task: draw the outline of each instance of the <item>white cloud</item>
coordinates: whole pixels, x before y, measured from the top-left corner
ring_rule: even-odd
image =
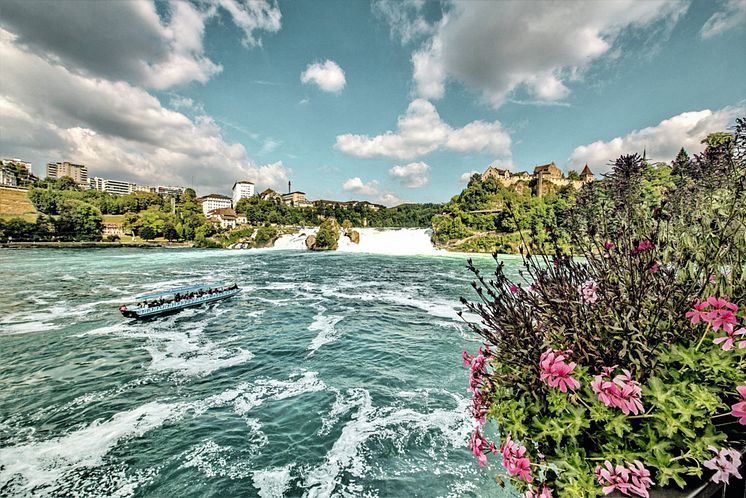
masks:
[[[159,100],[144,90],[122,81],[115,82],[81,75],[26,50],[15,41],[13,35],[0,29],[0,57],[4,66],[3,76],[0,80],[0,148],[13,155],[32,158],[37,165],[52,160],[70,160],[87,164],[91,175],[105,176],[148,184],[183,184],[196,186],[203,190],[226,191],[235,179],[248,179],[263,185],[279,187],[287,181],[287,171],[281,162],[260,166],[249,160],[242,144],[226,143],[219,127],[211,117],[202,114],[192,119],[179,112],[163,107]]]
[[[345,192],[350,192],[368,199],[374,202],[383,204],[387,206],[399,205],[404,201],[391,192],[382,192],[379,188],[379,182],[376,180],[372,180],[366,183],[360,177],[355,177],[347,180],[343,183],[342,188]]]
[[[167,4],[165,20],[160,18],[153,1],[75,2],[8,0],[3,2],[3,14],[0,25],[17,35],[19,44],[25,45],[29,51],[85,76],[96,76],[112,80],[122,80],[156,89],[165,89],[195,81],[204,83],[223,69],[205,55],[203,43],[206,22],[221,12],[228,12],[236,25],[244,31],[244,44],[250,46],[261,44],[253,32],[260,30],[274,32],[280,29],[281,14],[275,2],[256,0],[246,3],[233,0],[204,0],[195,5],[189,2],[173,0]]]
[[[429,183],[429,179],[427,176],[430,166],[423,162],[414,162],[403,166],[400,165],[396,165],[389,170],[389,174],[401,182],[405,186],[408,188],[420,188],[425,186]]]
[[[580,169],[586,162],[596,174],[606,172],[610,169],[609,163],[624,154],[641,153],[645,151],[648,158],[653,161],[672,161],[682,146],[691,154],[701,152],[705,147],[700,142],[707,134],[718,131],[726,131],[736,117],[744,112],[745,108],[728,107],[714,111],[708,109],[683,113],[662,121],[657,125],[633,131],[625,136],[606,141],[598,141],[575,148],[568,160],[568,168]]]
[[[336,62],[330,60],[326,60],[322,63],[309,64],[304,72],[300,75],[300,80],[305,84],[313,83],[325,92],[336,93],[340,92],[346,85],[345,73]]]
[[[347,180],[343,183],[342,187],[344,191],[351,192],[358,194],[367,196],[378,195],[378,181],[372,180],[366,184],[358,176]]]
[[[459,182],[459,183],[464,184],[468,184],[469,181],[474,174],[478,174],[482,173],[479,171],[474,170],[463,173],[460,177]]]
[[[347,154],[362,158],[390,158],[400,160],[408,160],[423,156],[437,150],[447,150],[461,152],[478,152],[507,157],[510,156],[511,139],[498,120],[494,122],[475,121],[456,129],[443,122],[434,106],[426,100],[418,99],[410,103],[405,114],[398,118],[396,132],[388,131],[381,135],[375,136],[346,134],[337,136],[335,148]]]
[[[446,81],[452,77],[481,92],[485,100],[498,107],[516,90],[525,90],[533,99],[551,101],[565,98],[570,92],[567,82],[579,79],[584,69],[592,62],[610,51],[621,33],[629,29],[647,29],[664,24],[670,26],[687,10],[688,2],[661,0],[638,1],[634,0],[540,2],[511,0],[495,2],[450,2],[431,39],[412,55],[414,78],[418,94],[426,98],[442,98]]]
[[[402,44],[406,44],[433,32],[434,26],[425,19],[422,11],[425,4],[425,0],[375,0],[372,5],[372,10],[375,15],[384,19],[388,22],[392,38],[399,39]]]
[[[700,31],[700,37],[707,39],[719,35],[729,30],[737,27],[743,24],[746,19],[746,2],[743,0],[726,0],[722,9],[716,12],[705,22]]]
[[[274,33],[280,30],[281,26],[281,12],[276,1],[260,0],[251,0],[247,1],[233,0],[212,0],[213,4],[221,7],[227,11],[231,16],[235,24],[244,31],[244,35],[243,44],[250,47],[262,45],[261,39],[255,37],[254,32],[260,30]]]

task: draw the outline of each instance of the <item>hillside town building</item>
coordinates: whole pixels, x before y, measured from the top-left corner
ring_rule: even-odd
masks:
[[[0,186],[6,186],[13,187],[17,186],[17,179],[15,173],[9,169],[4,166],[0,167]]]
[[[255,190],[255,186],[253,182],[249,181],[238,181],[234,183],[232,190],[232,205],[234,210],[240,200],[240,199],[254,196]]]
[[[214,224],[220,225],[221,228],[225,229],[229,228],[232,229],[239,225],[243,225],[247,223],[247,219],[244,215],[236,213],[234,209],[230,208],[222,208],[210,211],[207,215],[208,221]]]
[[[219,209],[227,208],[231,208],[232,201],[230,197],[224,195],[218,194],[211,194],[198,198],[196,201],[202,205],[203,214],[207,215],[212,211]]]
[[[88,171],[85,165],[76,164],[65,161],[66,162],[49,162],[46,166],[46,178],[55,179],[60,179],[64,177],[69,177],[73,179],[75,183],[84,188],[88,188]]]

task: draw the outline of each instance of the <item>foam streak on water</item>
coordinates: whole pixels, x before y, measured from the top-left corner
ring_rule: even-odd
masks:
[[[457,316],[459,296],[470,293],[463,257],[433,257],[427,232],[361,230],[360,246],[341,245],[340,252],[193,250],[0,250],[0,269],[7,291],[0,296],[0,496],[309,496],[423,496],[506,496],[492,480],[500,465],[480,470],[466,445],[473,422],[468,418],[467,374],[461,367],[460,352],[479,345]],[[117,312],[117,305],[137,295],[184,284],[218,280],[234,281],[245,290],[232,299],[147,321],[126,320]],[[286,236],[279,246],[300,248],[300,237]],[[402,254],[394,257],[379,254],[394,247]]]

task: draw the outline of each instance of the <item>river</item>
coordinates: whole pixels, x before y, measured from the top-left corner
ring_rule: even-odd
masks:
[[[4,292],[0,293],[0,495],[155,496],[382,496],[509,496],[493,481],[499,462],[480,470],[467,445],[473,423],[468,414],[467,372],[461,366],[460,351],[479,346],[456,315],[459,296],[472,296],[464,255],[400,256],[348,253],[314,253],[284,250],[101,249],[0,249],[0,270]],[[220,280],[237,282],[243,293],[229,300],[150,321],[123,320],[116,307],[136,295],[196,282]],[[479,256],[479,266],[493,267],[489,257]],[[508,256],[508,266],[518,271],[518,260]]]

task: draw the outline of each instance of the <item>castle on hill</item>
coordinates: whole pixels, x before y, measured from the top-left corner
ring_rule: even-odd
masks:
[[[579,190],[585,184],[593,181],[594,176],[587,164],[584,167],[579,176],[579,180],[570,179],[566,177],[553,161],[548,164],[536,166],[532,175],[526,171],[514,173],[506,169],[501,169],[491,165],[485,171],[482,175],[482,179],[493,178],[500,182],[503,186],[513,186],[521,189],[529,186],[530,182],[535,180],[535,187],[537,196],[542,196],[552,186],[560,187],[569,185]]]

